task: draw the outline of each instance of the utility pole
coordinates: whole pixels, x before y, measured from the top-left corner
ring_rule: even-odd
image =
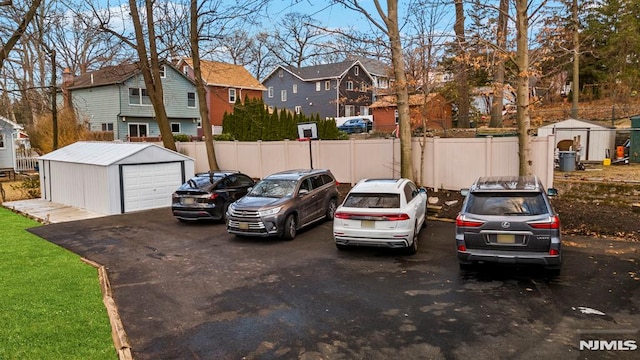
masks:
[[[52,122],[53,132],[52,130],[53,138],[53,150],[58,150],[58,125],[57,96],[56,80],[57,82],[56,69],[56,50],[52,48],[51,53],[52,72],[51,83],[51,90],[52,112]]]

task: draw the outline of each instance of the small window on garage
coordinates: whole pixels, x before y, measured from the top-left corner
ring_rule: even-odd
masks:
[[[5,148],[5,137],[4,133],[0,133],[0,148]]]
[[[169,125],[171,125],[171,129],[172,133],[180,133],[181,131],[181,124],[176,122],[173,122]]]

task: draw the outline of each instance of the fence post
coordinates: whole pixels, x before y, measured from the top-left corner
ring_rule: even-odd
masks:
[[[438,136],[434,136],[433,139],[433,155],[432,159],[433,169],[433,186],[434,192],[438,192],[439,182],[439,164],[438,159],[440,158],[439,153],[439,149],[440,137]]]
[[[349,150],[350,157],[349,155],[350,167],[351,171],[350,172],[350,184],[352,185],[356,183],[356,160],[355,162],[356,154],[355,139],[350,139],[350,152]]]
[[[485,152],[486,156],[485,167],[485,176],[490,176],[492,173],[492,159],[493,149],[492,140],[493,136],[487,136],[485,139]]]

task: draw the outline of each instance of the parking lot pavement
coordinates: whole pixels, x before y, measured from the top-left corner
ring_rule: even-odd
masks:
[[[227,234],[223,224],[183,224],[175,220],[167,208],[38,227],[29,231],[107,267],[116,301],[135,359],[238,359],[243,358],[360,359],[529,358],[637,358],[639,351],[580,351],[580,339],[639,341],[637,330],[640,326],[640,271],[637,244],[589,238],[565,237],[565,266],[560,277],[549,279],[539,269],[484,265],[468,272],[460,272],[456,261],[453,223],[432,222],[421,232],[419,253],[413,256],[382,249],[356,249],[340,253],[332,242],[330,221],[308,229],[289,242],[273,239],[240,238]]]

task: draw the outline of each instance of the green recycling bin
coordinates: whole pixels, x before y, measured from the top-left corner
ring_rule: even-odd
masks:
[[[576,151],[559,151],[559,170],[564,172],[575,171],[576,169]]]
[[[629,161],[635,163],[640,163],[640,115],[638,116],[631,117],[631,129],[630,140],[629,157]]]

